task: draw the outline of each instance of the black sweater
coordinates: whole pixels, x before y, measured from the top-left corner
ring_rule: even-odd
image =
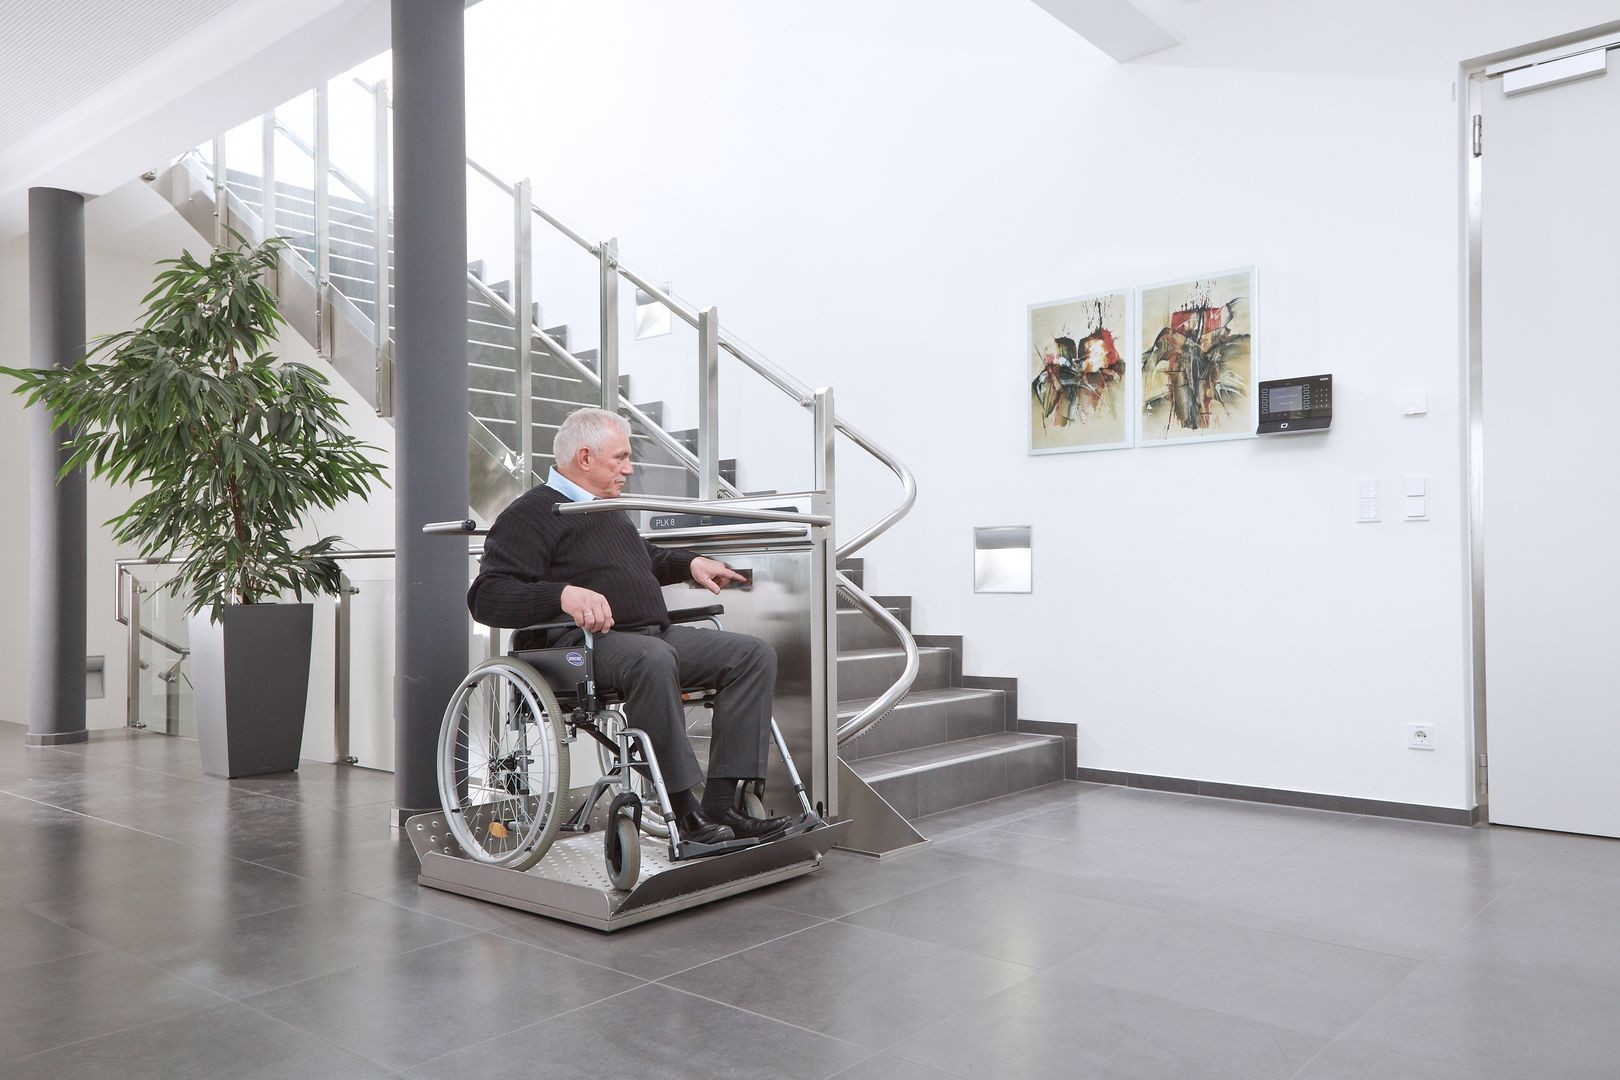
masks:
[[[660,587],[690,580],[690,563],[698,554],[685,549],[664,549],[645,542],[625,512],[613,511],[562,516],[553,511],[566,497],[548,487],[539,485],[514,501],[497,517],[486,539],[480,569],[468,593],[468,606],[475,619],[486,625],[511,628],[566,619],[560,601],[565,586],[577,586],[601,593],[610,603],[615,628],[668,627],[670,622]]]

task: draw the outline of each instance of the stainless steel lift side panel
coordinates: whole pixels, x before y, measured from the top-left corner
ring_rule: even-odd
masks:
[[[419,884],[604,931],[611,931],[816,871],[826,853],[849,827],[846,822],[725,855],[671,863],[665,841],[642,837],[642,875],[637,887],[626,894],[610,887],[603,862],[603,838],[599,831],[560,837],[539,864],[524,873],[467,860],[447,830],[442,811],[410,817],[405,827],[422,865]]]

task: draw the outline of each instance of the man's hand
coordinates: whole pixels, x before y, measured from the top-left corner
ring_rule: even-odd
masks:
[[[700,556],[690,563],[690,574],[694,582],[713,593],[718,593],[730,583],[746,583],[747,578],[720,561]]]
[[[609,603],[602,594],[576,586],[566,586],[561,595],[561,607],[581,627],[594,633],[603,633],[610,629],[614,621]]]

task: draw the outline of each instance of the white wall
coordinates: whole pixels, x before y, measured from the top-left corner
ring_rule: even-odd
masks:
[[[87,336],[92,337],[129,328],[138,316],[141,297],[149,290],[157,261],[188,249],[201,254],[208,243],[171,211],[153,212],[154,196],[137,181],[86,205]],[[0,699],[0,721],[27,723],[28,651],[28,418],[19,398],[0,385],[0,459],[14,466],[0,471],[0,504],[13,509],[0,528],[0,565],[13,570],[12,592],[0,606],[0,683],[9,689]],[[113,563],[141,553],[116,546],[100,524],[127,507],[132,495],[93,480],[88,484],[88,653],[106,656],[106,698],[87,703],[87,724],[93,729],[121,727],[126,720],[127,635],[113,617]],[[311,520],[297,543],[335,532],[352,548],[393,548],[394,502],[391,489],[379,488],[368,502],[353,501]],[[0,358],[13,367],[28,365],[27,237],[0,246]],[[282,359],[312,364],[326,373],[336,392],[347,400],[351,426],[356,436],[379,447],[389,480],[392,476],[393,430],[329,369],[296,332],[289,331],[274,349]],[[305,742],[305,756],[330,758],[331,716],[330,630],[320,618],[312,672],[310,723]],[[374,688],[360,683],[355,690],[362,720],[372,710],[369,701],[390,690],[385,682]]]
[[[1024,0],[895,3],[578,5],[491,0],[469,13],[470,82],[471,152],[508,176],[533,175],[537,200],[598,236],[619,235],[628,260],[670,277],[806,383],[835,385],[841,414],[898,453],[917,473],[922,494],[911,517],[868,551],[871,591],[915,594],[918,631],[967,634],[966,671],[1019,677],[1024,718],[1076,723],[1083,766],[1456,807],[1469,805],[1459,404],[1457,118],[1451,83],[1462,58],[1590,24],[1595,5],[1466,5],[1485,20],[1464,32],[1457,3],[1413,27],[1407,5],[1373,5],[1366,32],[1338,36],[1329,6],[1201,1],[1189,47],[1119,68]],[[1026,456],[1026,304],[1253,263],[1260,267],[1260,374],[1336,374],[1338,415],[1328,436],[1033,458]],[[1031,596],[974,596],[970,586],[972,524],[1033,524],[1037,591]],[[1406,473],[1430,476],[1431,521],[1404,525],[1388,499],[1382,524],[1355,525],[1355,478],[1376,475],[1391,492]],[[843,521],[863,525],[893,499],[894,486],[850,452],[840,459]],[[780,418],[759,423],[731,408],[726,449],[779,475]],[[1396,63],[1346,63],[1347,52],[1410,29]],[[1407,751],[1404,724],[1420,719],[1438,726],[1437,752]],[[1402,418],[1399,398],[1414,387],[1429,391],[1429,416]],[[587,322],[591,312],[547,310],[548,321]],[[520,105],[528,131],[514,140],[505,124]]]

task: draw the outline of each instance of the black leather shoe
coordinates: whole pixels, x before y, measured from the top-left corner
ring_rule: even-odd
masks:
[[[792,823],[788,817],[772,817],[761,819],[746,816],[734,810],[728,810],[722,818],[721,823],[732,830],[738,838],[775,839],[786,832]]]
[[[728,825],[712,821],[696,812],[679,815],[677,821],[680,837],[684,840],[707,845],[723,843],[733,840],[739,835]]]

